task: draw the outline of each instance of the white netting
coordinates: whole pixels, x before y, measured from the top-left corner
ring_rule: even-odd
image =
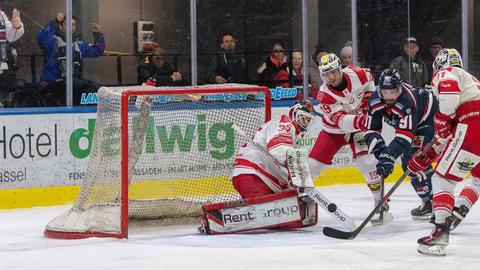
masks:
[[[189,88],[167,88],[135,87],[134,90],[160,90],[165,91],[176,90],[175,94],[157,94],[149,96],[130,96],[128,114],[128,131],[129,217],[141,219],[172,218],[201,215],[201,204],[238,199],[238,195],[234,190],[230,180],[233,162],[237,149],[245,140],[240,136],[236,136],[231,126],[234,122],[249,135],[253,135],[259,126],[265,122],[266,108],[262,88],[242,85],[224,85]],[[124,91],[131,88],[117,87],[113,88],[101,87],[98,94],[99,102],[94,137],[84,182],[72,209],[53,220],[47,226],[46,232],[99,233],[114,233],[120,231],[121,181],[121,96]],[[204,89],[205,93],[188,93]]]

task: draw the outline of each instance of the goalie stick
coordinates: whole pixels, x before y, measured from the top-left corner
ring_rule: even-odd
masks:
[[[305,193],[309,197],[315,201],[320,207],[326,211],[336,220],[341,224],[345,226],[350,229],[352,229],[356,227],[355,223],[349,216],[339,209],[335,203],[333,203],[317,190],[313,187],[305,187],[307,188],[300,187],[301,193]],[[268,151],[258,144],[251,138],[237,125],[233,123],[232,127],[236,132],[246,139],[259,150],[268,156],[276,165],[289,171],[289,167],[283,164],[272,155]],[[309,171],[301,172],[300,170],[308,169],[308,164],[306,168],[302,166],[295,167],[299,170],[297,174],[298,175],[310,177],[309,181],[313,183]],[[289,182],[284,179],[280,179],[287,183],[291,188],[292,186]],[[295,154],[288,157],[290,159],[295,159]],[[297,163],[296,161],[291,163]]]
[[[354,239],[365,227],[365,226],[369,224],[372,218],[378,211],[388,200],[393,193],[399,186],[408,175],[411,171],[407,168],[400,178],[396,181],[394,185],[389,191],[375,207],[370,213],[367,217],[355,230],[347,232],[343,231],[327,226],[323,228],[323,232],[326,236],[339,239],[350,240]],[[434,137],[431,142],[427,145],[419,155],[425,154],[434,144],[438,138]]]

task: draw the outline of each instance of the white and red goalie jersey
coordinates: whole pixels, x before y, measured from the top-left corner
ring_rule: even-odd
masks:
[[[368,99],[375,89],[374,80],[369,69],[350,66],[342,70],[342,75],[346,82],[346,88],[342,91],[337,90],[325,82],[320,88],[317,100],[319,106],[323,113],[322,120],[323,129],[327,132],[335,134],[344,134],[359,131],[359,129],[354,126],[356,114],[360,112],[368,107]]]
[[[455,115],[459,106],[470,102],[480,100],[480,81],[476,78],[461,68],[455,67],[449,67],[438,70],[433,76],[432,83],[433,90],[438,98],[439,100],[439,109],[440,113],[447,115],[453,118],[461,116],[459,115]],[[461,114],[465,114],[469,112],[478,111],[478,108],[468,108],[468,106],[461,106],[467,110],[467,111],[462,110]]]
[[[268,155],[251,143],[247,143],[240,148],[237,154],[234,165],[233,176],[237,176],[243,174],[254,174],[261,178],[265,184],[269,186],[275,193],[288,189],[287,178],[288,180],[288,171],[283,167],[278,166]],[[282,164],[286,164],[287,149],[292,148],[296,148],[299,140],[303,135],[296,123],[286,115],[282,115],[279,120],[273,120],[265,124],[258,130],[253,139],[255,143],[265,149]]]

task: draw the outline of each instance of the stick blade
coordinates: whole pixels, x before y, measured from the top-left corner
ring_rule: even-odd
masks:
[[[323,234],[326,236],[333,238],[347,240],[351,240],[356,237],[355,231],[349,232],[342,231],[331,227],[329,227],[328,226],[323,228]]]

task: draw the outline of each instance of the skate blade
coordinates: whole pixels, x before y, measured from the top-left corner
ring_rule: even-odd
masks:
[[[362,231],[364,231],[364,232],[372,230],[373,228],[377,228],[385,226],[393,221],[394,217],[393,216],[390,212],[384,212],[384,214],[383,221],[377,218],[378,219],[373,219],[366,225]],[[355,225],[359,226],[359,223]]]
[[[459,224],[454,225],[456,224],[452,224],[450,227],[450,232],[454,231],[458,226]]]
[[[446,245],[427,245],[419,244],[417,250],[420,253],[429,256],[438,256],[438,257],[442,256],[446,256]]]
[[[431,213],[430,215],[416,216],[411,216],[413,220],[421,221],[426,220],[430,220],[432,216]]]

